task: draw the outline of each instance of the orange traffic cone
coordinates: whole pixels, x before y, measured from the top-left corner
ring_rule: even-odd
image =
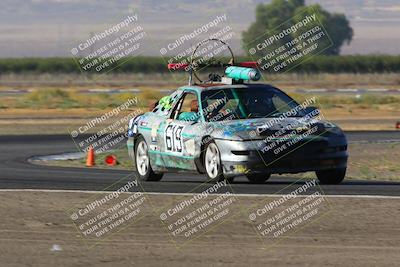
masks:
[[[95,157],[93,148],[90,146],[88,150],[86,164],[87,167],[91,167],[95,165]]]

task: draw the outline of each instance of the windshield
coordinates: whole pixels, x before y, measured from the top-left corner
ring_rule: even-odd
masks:
[[[288,96],[275,88],[267,87],[261,87],[257,88],[237,88],[206,91],[202,92],[202,106],[206,121],[218,121],[230,119],[246,119],[253,118],[276,117],[285,113],[291,111],[288,117],[295,117],[304,116],[305,114],[303,110],[293,112],[298,105],[298,103]]]

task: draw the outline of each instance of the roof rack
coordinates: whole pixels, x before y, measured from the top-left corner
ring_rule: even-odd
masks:
[[[235,63],[234,55],[231,49],[228,44],[221,40],[212,38],[214,39],[207,39],[197,44],[197,45],[192,53],[190,60],[190,63],[168,63],[168,69],[173,71],[178,70],[184,70],[189,72],[189,78],[188,85],[194,85],[193,80],[193,76],[201,83],[199,84],[218,82],[218,83],[231,84],[243,83],[244,80],[251,80],[255,81],[259,80],[261,76],[258,70],[258,63],[252,61]],[[231,57],[228,63],[224,63],[219,61],[210,63],[197,62],[195,58],[196,53],[200,47],[212,41],[221,43],[227,47],[230,53]],[[225,69],[224,74],[220,75],[216,73],[209,73],[209,81],[203,81],[199,76],[197,72],[198,70],[207,67],[221,67]]]

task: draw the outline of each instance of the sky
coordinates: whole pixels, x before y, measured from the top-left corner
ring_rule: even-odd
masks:
[[[139,18],[136,24],[142,26],[146,34],[146,38],[143,42],[145,49],[140,52],[146,55],[160,55],[160,49],[183,34],[189,33],[218,16],[226,13],[227,19],[223,25],[229,25],[235,33],[229,42],[236,54],[243,54],[241,47],[241,33],[255,20],[254,11],[257,4],[271,2],[259,0],[182,0],[134,0],[21,0],[1,0],[0,5],[0,57],[46,57],[71,56],[71,49],[94,34],[105,30],[123,20],[127,15],[135,13]],[[396,0],[338,0],[334,1],[322,0],[306,0],[307,5],[317,3],[330,12],[344,13],[350,21],[354,31],[353,40],[350,45],[342,47],[342,54],[400,54],[400,3]]]

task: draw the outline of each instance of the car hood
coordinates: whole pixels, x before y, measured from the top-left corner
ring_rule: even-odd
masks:
[[[301,120],[301,118],[260,118],[258,119],[235,120],[210,123],[214,129],[213,134],[214,138],[238,140],[245,140],[264,139],[268,136],[276,135],[281,137],[290,133],[296,130],[296,134],[302,134],[307,132],[311,135],[317,135],[323,133],[327,124],[331,127],[336,127],[335,125],[328,122],[312,119],[306,122]]]

